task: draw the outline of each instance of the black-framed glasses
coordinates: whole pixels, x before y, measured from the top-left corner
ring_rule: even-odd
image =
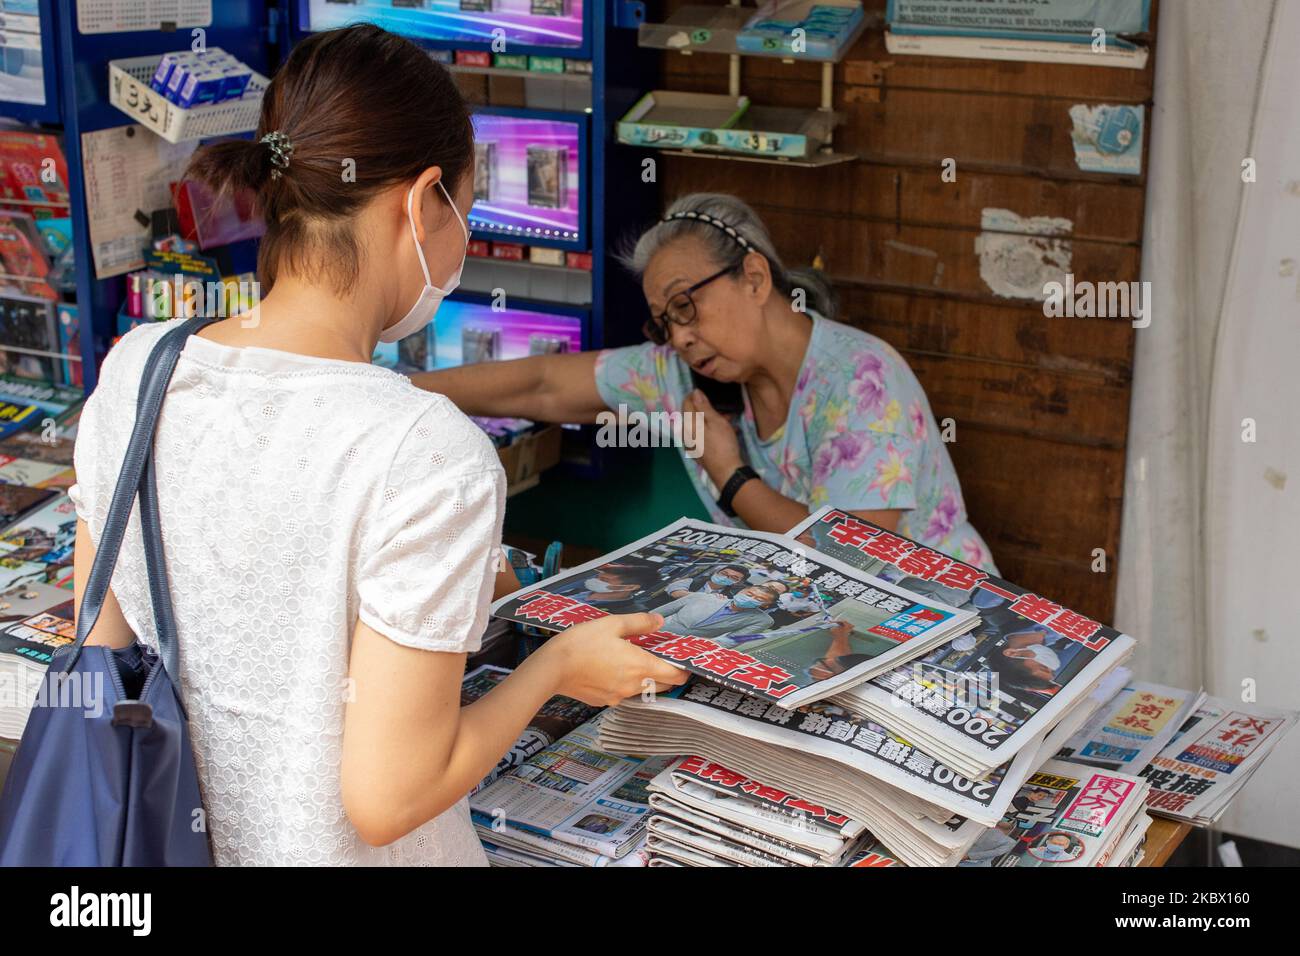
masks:
[[[666,344],[669,340],[669,324],[688,327],[699,321],[693,294],[725,275],[739,269],[739,264],[732,264],[676,293],[670,298],[663,312],[651,316],[643,326],[643,330],[648,339],[659,345]]]

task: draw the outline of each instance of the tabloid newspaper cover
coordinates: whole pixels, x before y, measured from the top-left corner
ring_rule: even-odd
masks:
[[[801,544],[924,597],[979,614],[976,628],[903,665],[857,685],[836,699],[856,712],[864,703],[897,715],[900,702],[910,703],[905,719],[924,725],[927,733],[984,766],[996,766],[1021,749],[1025,741],[1041,735],[1108,670],[1132,652],[1133,639],[1046,598],[829,506],[817,512],[790,532]]]
[[[1030,777],[1016,795],[1002,820],[973,845],[959,866],[967,867],[1050,866],[1104,866],[1142,808],[1147,784],[1132,776],[1052,759]]]
[[[1216,698],[1207,698],[1141,774],[1152,784],[1147,804],[1151,813],[1199,824],[1211,823],[1218,819],[1230,801],[1272,748],[1297,722],[1298,713],[1230,703]]]
[[[612,613],[655,611],[665,618],[660,631],[634,639],[640,646],[705,678],[790,708],[824,697],[906,660],[975,625],[976,613],[919,597],[821,554],[813,553],[780,536],[732,529],[683,518],[665,528],[611,554],[511,594],[492,605],[495,616],[556,631]]]
[[[1105,769],[1137,772],[1146,767],[1172,738],[1188,716],[1205,698],[1205,694],[1151,683],[1137,683],[1124,688],[1071,738],[1058,754],[1058,758]]]

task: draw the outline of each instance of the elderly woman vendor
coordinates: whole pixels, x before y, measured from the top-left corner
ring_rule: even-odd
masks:
[[[967,519],[959,482],[922,388],[900,354],[878,338],[834,320],[830,292],[816,273],[786,269],[755,211],[734,196],[693,193],[674,202],[663,219],[643,233],[624,261],[640,278],[651,316],[645,327],[649,342],[627,348],[478,364],[412,376],[417,386],[445,394],[468,414],[591,424],[605,410],[699,412],[704,424],[702,451],[692,458],[682,449],[682,462],[714,522],[783,533],[819,507],[830,503],[976,566],[995,570],[987,546]],[[739,386],[738,412],[724,416],[695,385],[693,375]]]

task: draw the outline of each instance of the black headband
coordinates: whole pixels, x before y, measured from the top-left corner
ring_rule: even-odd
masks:
[[[733,226],[721,220],[704,213],[692,211],[683,211],[666,216],[660,221],[666,223],[681,220],[693,220],[708,224],[723,231],[747,251],[756,251],[750,242]]]

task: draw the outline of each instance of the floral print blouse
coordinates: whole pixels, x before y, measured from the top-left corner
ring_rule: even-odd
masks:
[[[958,479],[923,389],[903,358],[887,343],[863,331],[810,313],[814,325],[786,422],[765,440],[760,440],[746,391],[743,414],[733,419],[744,458],[768,486],[814,510],[828,504],[847,511],[902,510],[899,532],[928,546],[996,574],[996,569],[986,543],[968,521]],[[689,368],[668,345],[646,344],[602,351],[596,365],[596,386],[609,408],[643,412],[678,412],[693,387]],[[714,522],[743,527],[743,521],[727,517],[716,505],[717,490],[700,463],[679,449],[693,484]]]

